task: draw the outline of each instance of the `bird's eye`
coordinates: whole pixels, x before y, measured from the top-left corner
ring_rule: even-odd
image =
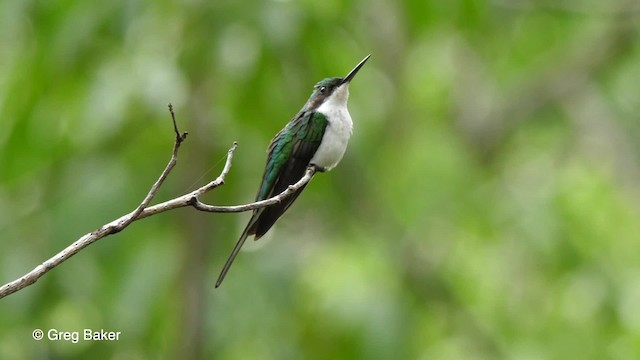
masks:
[[[323,87],[320,87],[319,91],[321,92],[319,93],[325,93],[327,89],[325,86],[321,86]]]

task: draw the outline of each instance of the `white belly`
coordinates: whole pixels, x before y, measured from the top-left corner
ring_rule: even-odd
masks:
[[[327,171],[335,167],[341,160],[346,150],[350,138],[352,134],[352,120],[346,106],[326,106],[323,104],[317,110],[325,115],[328,120],[328,124],[326,128],[320,145],[310,162],[310,163],[320,167]]]

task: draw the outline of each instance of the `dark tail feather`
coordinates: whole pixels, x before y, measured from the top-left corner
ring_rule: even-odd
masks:
[[[253,215],[233,249],[231,255],[227,260],[217,280],[215,287],[219,287],[248,236],[255,235],[255,241],[264,235],[294,202],[306,186],[306,184],[295,193],[291,195],[281,202],[265,208],[255,211]],[[288,164],[288,168],[284,171],[284,175],[279,177],[270,194],[278,194],[286,189],[292,184],[296,183],[303,176],[307,166],[306,162],[297,161],[293,161]],[[255,200],[263,200],[259,198]]]
[[[297,192],[291,195],[281,202],[266,208],[264,210],[260,215],[255,224],[255,240],[257,240],[263,236],[288,209],[293,203],[304,189],[306,187],[306,183],[305,186],[301,187]]]
[[[215,288],[218,288],[221,284],[240,250],[245,242],[248,236],[255,234],[255,226],[257,221],[260,216],[260,212],[255,212],[247,225],[239,239],[236,243],[233,249],[231,254],[227,260],[215,284]]]

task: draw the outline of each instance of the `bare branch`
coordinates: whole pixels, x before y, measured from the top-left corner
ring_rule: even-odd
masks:
[[[232,206],[215,206],[204,204],[198,200],[197,196],[192,197],[190,200],[190,204],[195,208],[201,211],[210,212],[242,212],[270,206],[279,203],[287,197],[291,195],[311,181],[316,171],[314,167],[310,166],[303,177],[297,182],[289,187],[279,194],[268,199],[247,204]]]
[[[133,222],[147,217],[178,208],[190,206],[202,211],[215,212],[239,212],[252,210],[276,204],[309,182],[315,174],[315,169],[310,167],[303,178],[280,194],[266,200],[238,206],[212,206],[201,203],[197,197],[224,184],[225,179],[231,168],[234,153],[238,145],[235,141],[228,151],[226,162],[223,169],[218,177],[209,183],[185,195],[152,206],[148,206],[169,174],[177,163],[178,152],[181,144],[187,137],[188,132],[180,133],[177,126],[172,106],[169,103],[169,110],[171,115],[176,136],[171,158],[158,179],[153,185],[144,199],[135,210],[106,224],[90,233],[86,234],[60,252],[21,277],[0,287],[0,299],[16,292],[34,283],[45,274],[91,244],[109,235],[120,232]]]

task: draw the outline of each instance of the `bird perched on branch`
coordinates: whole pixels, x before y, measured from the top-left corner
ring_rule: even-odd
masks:
[[[370,57],[368,54],[345,78],[336,77],[323,79],[315,85],[312,94],[304,106],[296,115],[272,140],[268,148],[267,162],[257,196],[256,201],[264,200],[280,193],[303,177],[307,168],[311,166],[320,172],[328,171],[334,168],[342,159],[352,132],[352,120],[347,108],[349,85],[357,73]],[[232,251],[221,272],[215,286],[219,287],[238,253],[248,236],[254,235],[256,241],[265,234],[292,204],[303,190],[305,185],[279,203],[268,207],[254,210],[252,216]]]

